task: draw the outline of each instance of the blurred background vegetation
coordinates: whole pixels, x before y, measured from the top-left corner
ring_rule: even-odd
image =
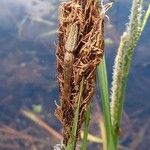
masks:
[[[55,55],[55,44],[57,40],[58,14],[58,7],[61,1],[57,0],[0,0],[0,150],[48,150],[53,149],[53,146],[61,142],[61,127],[54,115],[55,101],[59,101],[58,92],[58,88],[56,80]],[[125,99],[125,106],[122,123],[120,149],[133,150],[147,150],[150,145],[150,130],[149,132],[150,121],[149,117],[150,111],[149,93],[150,81],[150,53],[149,49],[150,45],[149,39],[150,31],[150,22],[149,20],[136,48],[132,63],[131,69],[127,86],[127,93]],[[106,45],[105,49],[106,53],[106,60],[108,71],[109,85],[112,80],[112,67],[121,36],[126,27],[131,6],[131,0],[117,0],[108,13],[110,20],[110,25],[106,19],[105,28],[105,35]],[[102,138],[103,120],[100,109],[97,104],[97,99],[101,98],[96,93],[94,97],[94,102],[92,110],[92,118],[90,128],[90,133],[95,137],[91,137],[88,147],[89,150],[93,149],[97,150],[101,148],[100,139],[96,138]],[[147,3],[150,0],[146,0],[143,7],[147,8]]]

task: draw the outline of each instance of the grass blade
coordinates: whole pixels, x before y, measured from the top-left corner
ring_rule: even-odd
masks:
[[[84,133],[83,137],[81,150],[86,150],[88,139],[88,135],[90,120],[91,106],[91,102],[88,106],[87,111],[85,113],[85,122],[84,129]]]
[[[82,78],[82,80],[80,84],[80,89],[79,93],[80,91],[79,96],[77,109],[74,115],[73,123],[72,130],[72,134],[69,141],[67,146],[65,150],[75,150],[76,146],[77,139],[76,138],[78,124],[79,114],[80,105],[82,97],[84,87],[83,86],[84,82],[84,78]]]
[[[148,8],[144,16],[144,18],[142,22],[141,32],[142,31],[143,31],[148,19],[150,16],[150,3],[148,7]]]
[[[111,121],[110,110],[110,106],[109,97],[108,86],[107,73],[105,60],[105,56],[104,55],[103,60],[100,65],[99,64],[97,71],[98,69],[98,74],[99,82],[101,97],[102,101],[102,105],[104,116],[105,125],[106,129],[107,145],[107,150],[115,150],[114,148],[114,144],[113,133]]]

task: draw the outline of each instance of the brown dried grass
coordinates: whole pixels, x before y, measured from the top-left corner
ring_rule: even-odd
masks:
[[[97,0],[71,0],[64,3],[60,6],[60,17],[59,21],[60,21],[58,38],[57,51],[56,49],[57,64],[58,80],[60,92],[60,106],[57,106],[55,113],[57,117],[61,122],[63,126],[64,133],[63,138],[64,138],[63,142],[66,146],[71,135],[71,132],[74,115],[77,108],[78,101],[79,95],[79,86],[83,76],[85,80],[84,83],[84,89],[81,102],[80,109],[80,114],[79,116],[77,136],[79,138],[81,126],[84,120],[84,113],[90,100],[94,93],[96,68],[101,61],[103,56],[104,50],[104,39],[103,35],[104,29],[104,14],[99,11],[99,5]]]

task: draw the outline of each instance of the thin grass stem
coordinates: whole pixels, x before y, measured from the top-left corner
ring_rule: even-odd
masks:
[[[102,101],[102,105],[104,116],[105,125],[106,129],[107,146],[107,150],[115,150],[114,147],[114,142],[113,133],[111,121],[110,108],[109,98],[108,87],[107,73],[105,60],[105,56],[104,55],[103,60],[100,65],[99,65],[97,69],[98,73],[99,82],[101,97]]]
[[[84,77],[83,77],[81,82],[80,85],[79,97],[78,102],[77,109],[74,115],[73,123],[72,130],[72,134],[70,138],[67,146],[65,150],[75,150],[77,141],[77,136],[76,138],[77,133],[78,121],[79,117],[79,113],[81,101],[84,88],[83,84],[84,86]]]
[[[91,106],[91,102],[88,106],[87,111],[85,113],[85,120],[84,129],[84,133],[83,137],[81,150],[86,150],[87,148],[88,139],[88,135],[90,120]]]
[[[148,8],[144,16],[142,23],[141,31],[143,31],[145,26],[147,22],[149,17],[150,17],[150,5],[149,3]]]

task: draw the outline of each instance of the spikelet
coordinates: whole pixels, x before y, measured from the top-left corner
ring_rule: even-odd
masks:
[[[59,18],[60,23],[59,28],[58,41],[56,53],[57,63],[58,80],[60,92],[60,106],[57,106],[55,113],[57,117],[61,122],[63,126],[63,142],[66,146],[68,142],[71,135],[71,132],[74,115],[77,108],[78,101],[79,97],[79,89],[80,83],[84,75],[85,80],[84,83],[84,89],[81,102],[80,108],[78,125],[76,138],[78,138],[80,134],[80,130],[84,119],[84,113],[94,93],[95,81],[95,73],[97,65],[102,61],[104,50],[104,39],[103,35],[104,29],[104,12],[99,12],[99,5],[97,0],[71,0],[64,3],[60,6],[60,20]]]
[[[123,106],[124,100],[123,102],[125,90],[127,77],[128,75],[131,61],[134,50],[135,47],[140,36],[142,29],[141,31],[141,26],[142,6],[143,0],[133,0],[133,1],[130,18],[129,19],[129,23],[126,30],[123,34],[121,38],[120,45],[115,60],[113,74],[113,78],[112,87],[111,92],[112,90],[111,97],[111,116],[113,128],[116,134],[118,132],[120,124],[121,117]]]

